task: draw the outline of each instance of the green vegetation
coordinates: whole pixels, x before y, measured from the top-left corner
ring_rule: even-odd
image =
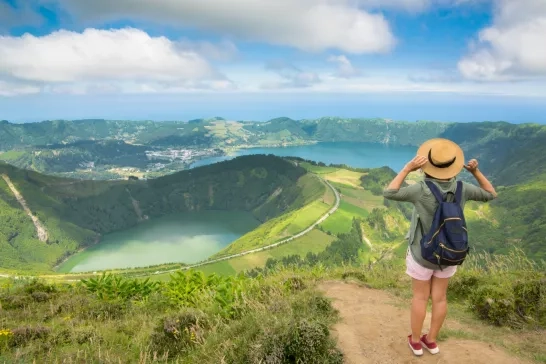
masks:
[[[277,247],[231,259],[214,263],[197,268],[199,270],[207,274],[215,273],[221,275],[234,275],[258,267],[264,266],[269,258],[274,258],[278,259],[287,256],[293,255],[304,256],[309,252],[317,254],[323,251],[336,237],[325,233],[318,229],[313,229],[309,233],[294,240],[289,243],[281,245]],[[160,274],[152,278],[163,280],[169,276]]]
[[[270,220],[254,230],[244,235],[235,241],[218,253],[211,257],[212,259],[234,254],[253,249],[273,244],[285,238],[298,233],[304,230],[326,213],[332,207],[320,201],[315,201],[297,210]]]
[[[504,122],[477,122],[473,123],[458,123],[452,124],[440,135],[461,144],[467,158],[479,157],[480,167],[496,186],[509,186],[533,180],[539,180],[546,172],[546,146],[544,142],[546,135],[546,126],[537,124],[512,124]]]
[[[292,214],[324,194],[324,185],[315,177],[306,175],[306,170],[278,157],[254,155],[178,173],[152,180],[106,181],[82,181],[57,178],[15,168],[8,165],[0,165],[0,174],[7,175],[24,198],[31,211],[42,222],[48,233],[48,242],[42,242],[38,240],[31,220],[24,212],[5,182],[0,179],[0,202],[4,218],[0,226],[0,236],[6,237],[0,241],[5,252],[0,258],[0,266],[6,269],[20,269],[38,271],[50,269],[59,262],[79,249],[94,243],[104,234],[133,226],[146,219],[168,214],[201,210],[240,210],[252,212],[258,220],[265,222],[286,213],[292,217],[289,223],[291,231],[297,229],[326,209],[327,205],[313,204],[307,207],[308,214],[296,215]]]
[[[328,331],[338,317],[328,300],[314,289],[323,280],[338,279],[356,281],[368,287],[389,290],[407,307],[411,285],[404,271],[409,204],[390,204],[382,198],[375,187],[387,184],[394,172],[386,168],[345,170],[340,166],[322,166],[316,170],[341,193],[342,201],[339,210],[307,235],[279,247],[171,275],[155,275],[148,279],[130,279],[106,275],[68,284],[49,284],[37,281],[24,282],[9,279],[0,282],[0,306],[7,314],[0,322],[0,361],[31,358],[41,361],[94,361],[129,362],[149,360],[155,356],[159,362],[240,362],[257,363],[272,360],[279,362],[342,363],[342,357]],[[440,340],[455,337],[487,341],[535,361],[545,362],[546,352],[542,343],[546,322],[546,266],[537,259],[544,250],[539,237],[544,235],[538,222],[544,214],[540,206],[540,196],[546,185],[538,179],[499,189],[499,198],[488,204],[468,203],[465,211],[474,250],[450,283],[450,315],[465,323],[461,328],[443,330]],[[191,190],[191,202],[184,207],[207,208],[218,203],[247,209],[263,219],[264,224],[239,240],[228,254],[265,245],[304,229],[332,206],[324,201],[327,190],[317,177],[306,173],[305,169],[315,168],[315,164],[304,162],[297,166],[280,158],[255,155],[150,181],[70,181],[5,167],[24,195],[30,194],[32,200],[53,202],[52,211],[58,211],[73,200],[89,204],[97,198],[112,199],[123,189],[128,189],[144,214],[159,210],[172,211],[188,198],[177,199],[181,191]],[[0,185],[5,212],[21,219],[26,218],[7,186]],[[154,193],[169,196],[162,207],[153,206]],[[216,181],[229,184],[231,191],[217,192]],[[137,217],[130,196],[127,205]],[[33,207],[44,220],[48,215]],[[34,234],[31,224],[26,236]],[[246,196],[243,203],[234,196]],[[124,346],[123,357],[119,353],[119,346]],[[98,211],[88,216],[100,216]]]
[[[287,274],[265,279],[250,279],[242,276],[223,278],[214,275],[206,277],[201,273],[193,271],[173,275],[169,281],[163,283],[118,279],[108,276],[75,284],[53,285],[38,281],[22,282],[8,281],[0,292],[1,307],[9,314],[0,321],[0,361],[72,362],[77,361],[119,363],[150,362],[209,363],[229,362],[234,363],[262,363],[267,359],[277,362],[320,363],[341,363],[343,358],[330,335],[329,328],[338,317],[328,301],[300,279]]]
[[[220,155],[237,148],[253,146],[270,146],[297,145],[321,142],[361,142],[408,146],[418,146],[425,140],[436,137],[445,137],[460,143],[468,157],[479,156],[481,169],[498,185],[513,185],[546,173],[546,150],[543,141],[546,127],[538,124],[512,124],[504,122],[446,123],[423,121],[413,122],[393,121],[379,118],[373,119],[349,119],[337,117],[327,117],[311,120],[294,120],[287,118],[277,118],[267,122],[227,121],[221,118],[166,122],[137,121],[89,120],[68,121],[64,120],[45,121],[38,123],[14,124],[0,120],[0,159],[22,168],[27,168],[46,173],[55,173],[73,177],[105,179],[126,177],[132,173],[154,177],[185,169],[194,161],[205,156]],[[175,159],[168,149],[190,151],[191,156]],[[313,164],[312,173],[319,173],[337,167]],[[161,158],[148,160],[144,152],[160,152]],[[95,163],[94,167],[89,167],[90,162]]]
[[[448,124],[391,122],[383,119],[355,119],[327,118],[297,121],[287,118],[279,118],[264,122],[250,122],[228,121],[221,118],[198,119],[187,122],[118,121],[97,119],[72,121],[64,120],[45,121],[38,123],[14,124],[0,120],[0,159],[18,167],[61,176],[89,179],[111,179],[126,178],[132,175],[153,178],[186,169],[194,162],[204,157],[225,154],[237,147],[297,145],[326,141],[386,142],[402,145],[418,145],[428,137],[434,137],[446,129]]]
[[[364,218],[368,215],[368,211],[364,209],[349,203],[342,200],[339,209],[328,218],[325,222],[320,225],[321,229],[330,233],[337,235],[341,233],[346,233],[350,231],[353,218]]]
[[[528,256],[536,260],[546,260],[546,247],[544,241],[546,234],[546,222],[544,218],[546,211],[544,205],[544,194],[546,187],[544,182],[545,174],[542,178],[513,186],[499,189],[499,197],[490,203],[489,209],[475,209],[478,219],[472,219],[469,224],[470,231],[477,231],[472,235],[472,239],[476,239],[476,245],[480,248],[496,254],[505,254],[514,246],[521,248]]]

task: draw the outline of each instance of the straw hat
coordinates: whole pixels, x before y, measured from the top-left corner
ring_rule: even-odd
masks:
[[[450,140],[441,138],[435,138],[427,141],[422,144],[417,151],[417,155],[428,157],[428,162],[420,168],[427,174],[438,179],[449,179],[457,175],[462,169],[464,165],[464,154],[461,148],[455,143]]]

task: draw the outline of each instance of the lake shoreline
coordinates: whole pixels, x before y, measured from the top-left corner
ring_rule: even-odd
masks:
[[[196,212],[170,214],[144,221],[134,226],[102,236],[94,243],[88,246],[79,248],[76,252],[65,258],[53,267],[54,272],[60,274],[75,274],[98,271],[136,269],[167,264],[187,264],[206,259],[224,248],[243,235],[257,228],[262,223],[247,211],[204,210]]]

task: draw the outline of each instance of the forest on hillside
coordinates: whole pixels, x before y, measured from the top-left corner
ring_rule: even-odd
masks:
[[[307,173],[304,169],[278,157],[261,155],[241,157],[225,162],[181,172],[151,180],[103,181],[86,181],[63,179],[0,164],[0,173],[8,176],[25,199],[32,212],[45,226],[49,233],[47,243],[38,241],[33,224],[22,210],[4,180],[0,179],[0,210],[3,217],[0,223],[0,234],[3,254],[0,258],[0,267],[7,269],[29,269],[46,270],[81,247],[94,243],[104,234],[134,226],[142,220],[174,213],[204,210],[240,210],[252,212],[256,218],[263,222],[288,211],[301,207],[315,197],[304,193],[298,180]],[[318,184],[316,191],[324,191],[324,186],[316,179],[309,182]]]

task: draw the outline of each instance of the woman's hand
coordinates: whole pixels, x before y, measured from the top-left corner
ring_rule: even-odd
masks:
[[[418,170],[428,162],[428,158],[421,156],[417,155],[410,161],[405,165],[404,169],[409,172],[412,172]]]
[[[473,159],[469,161],[467,165],[464,165],[464,168],[471,173],[475,173],[477,171],[478,167],[478,161],[475,159]]]

